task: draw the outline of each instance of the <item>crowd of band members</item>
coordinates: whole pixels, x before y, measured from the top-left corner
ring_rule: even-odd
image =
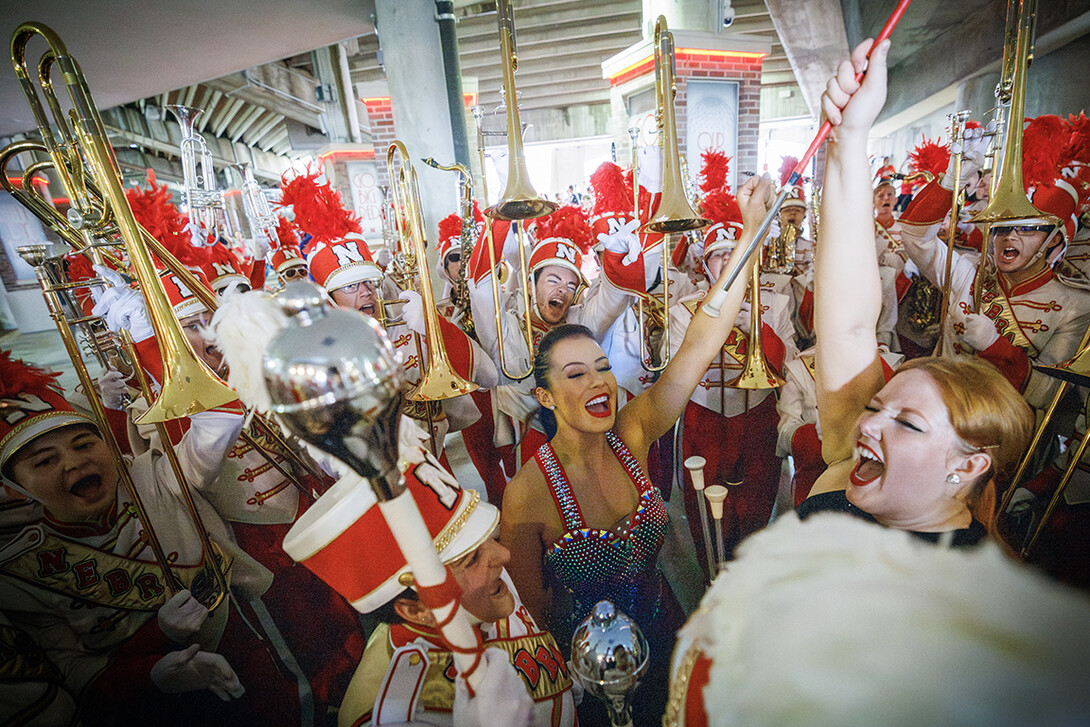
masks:
[[[695,205],[708,224],[695,232],[670,235],[645,231],[663,192],[658,149],[641,149],[638,174],[607,161],[589,179],[590,205],[565,205],[546,217],[514,224],[476,213],[470,227],[454,213],[432,234],[440,330],[428,331],[417,271],[361,234],[358,222],[318,174],[300,175],[286,184],[281,231],[264,258],[238,256],[223,239],[200,246],[155,183],[131,196],[136,212],[160,205],[143,223],[233,310],[275,304],[251,288],[271,292],[308,278],[328,293],[330,304],[375,318],[383,324],[411,385],[421,381],[430,345],[442,345],[455,370],[480,389],[442,402],[404,402],[407,474],[422,499],[436,499],[435,526],[459,536],[437,545],[463,590],[463,604],[505,656],[485,658],[483,669],[515,668],[533,701],[533,724],[574,724],[577,702],[565,660],[572,629],[600,596],[616,601],[649,633],[653,670],[637,697],[637,723],[656,724],[663,713],[673,640],[685,616],[675,586],[710,581],[718,565],[707,562],[699,499],[681,461],[699,454],[707,483],[731,485],[721,526],[728,561],[740,541],[768,525],[775,511],[840,509],[910,532],[951,533],[956,546],[995,537],[1017,550],[1040,517],[1085,427],[1083,388],[1070,387],[1006,512],[995,511],[1033,428],[1062,384],[1034,367],[1064,363],[1079,351],[1090,322],[1090,269],[1083,254],[1090,187],[1090,128],[1083,117],[1033,119],[1025,131],[1031,200],[1049,216],[992,227],[993,272],[977,275],[983,235],[969,220],[987,202],[986,133],[969,131],[962,146],[960,184],[968,193],[958,221],[950,223],[953,159],[929,170],[932,180],[897,197],[890,163],[872,173],[864,157],[832,154],[830,165],[856,182],[834,187],[830,209],[845,210],[867,184],[872,200],[865,231],[815,214],[814,185],[792,187],[765,246],[793,237],[792,260],[773,267],[767,252],[741,259],[777,183],[756,175],[732,188],[727,158],[716,149],[702,154]],[[0,684],[3,701],[30,723],[49,724],[78,712],[85,725],[137,719],[285,724],[386,723],[417,711],[447,713],[461,698],[434,618],[400,577],[399,553],[367,553],[376,573],[361,599],[347,599],[283,553],[283,537],[320,494],[354,477],[326,461],[291,454],[266,426],[250,423],[245,399],[171,424],[167,442],[135,421],[146,406],[128,375],[108,370],[99,380],[111,430],[123,448],[167,554],[187,580],[177,594],[153,563],[146,534],[103,446],[101,426],[62,398],[54,379],[5,358],[7,421],[0,459],[5,481],[0,579],[4,618],[0,631],[18,677]],[[937,497],[954,509],[943,522],[925,524],[866,491],[864,484],[906,465],[873,445],[862,466],[852,438],[857,418],[873,427],[926,425],[902,420],[923,379],[947,375],[920,362],[933,354],[948,261],[951,306],[939,353],[987,362],[973,373],[1012,424],[986,443],[954,427],[972,445]],[[1090,483],[1080,465],[1035,551],[1035,563],[1053,577],[1082,587],[1090,583]],[[89,271],[74,257],[70,274],[104,277],[108,286],[84,291],[79,304],[132,334],[141,365],[157,378],[159,353],[142,299],[120,270]],[[181,328],[199,358],[225,377],[235,365],[210,310],[169,270],[160,277]],[[204,552],[189,520],[178,517],[180,485],[162,455],[173,444],[220,554]],[[715,318],[702,307],[709,288],[730,272],[760,267],[759,317],[743,272]],[[754,341],[782,385],[758,389],[735,388]],[[215,558],[230,575],[230,601],[211,610],[196,585]],[[448,448],[457,438],[484,488],[478,495],[452,477]],[[696,561],[664,562],[662,544],[680,532],[692,545]],[[580,724],[601,724],[605,714],[589,698],[579,706]],[[829,383],[854,366],[860,369],[840,401]],[[831,340],[869,344],[823,355],[822,332]],[[814,296],[824,274],[825,290],[845,290],[843,298]],[[873,257],[851,247],[873,233]],[[1050,133],[1059,150],[1027,142]],[[830,116],[845,105],[830,91]],[[525,278],[519,272],[519,246],[528,260]],[[956,230],[951,261],[945,241]],[[850,322],[834,312],[854,308]]]

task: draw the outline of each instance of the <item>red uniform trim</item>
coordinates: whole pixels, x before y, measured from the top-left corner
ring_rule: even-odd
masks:
[[[943,187],[936,181],[932,181],[919,192],[901,215],[900,220],[902,225],[907,224],[923,226],[927,226],[940,223],[950,211],[952,205],[953,193]]]
[[[1006,379],[1020,392],[1024,392],[1029,380],[1031,369],[1030,361],[1027,353],[1001,335],[991,346],[977,353],[980,357],[996,366]]]

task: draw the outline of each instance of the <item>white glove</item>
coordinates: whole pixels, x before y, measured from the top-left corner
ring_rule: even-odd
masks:
[[[227,701],[241,697],[245,691],[227,660],[220,654],[200,651],[198,645],[194,644],[186,649],[171,652],[162,657],[151,669],[151,679],[158,689],[165,693],[181,693],[208,689],[222,700]]]
[[[999,334],[993,321],[985,315],[977,313],[970,313],[966,314],[959,311],[955,315],[955,323],[960,323],[955,327],[959,340],[978,351],[982,351],[988,348],[998,340]]]
[[[616,253],[626,253],[622,261],[622,266],[629,266],[637,260],[642,249],[642,245],[636,230],[640,223],[638,219],[632,219],[612,233],[599,233],[596,237],[606,250]]]
[[[527,688],[510,662],[506,653],[492,646],[484,651],[481,664],[476,668],[482,677],[473,697],[469,697],[465,681],[459,676],[456,680],[456,691],[453,709],[453,723],[455,727],[480,727],[484,725],[503,725],[513,727],[529,726],[533,703]]]
[[[121,373],[114,369],[110,369],[98,379],[100,393],[103,405],[108,409],[115,410],[121,410],[125,408],[130,400],[128,388]]]
[[[190,233],[192,245],[198,247],[210,247],[208,239],[209,235],[205,228],[192,219],[184,228]]]
[[[656,144],[652,145],[639,147],[637,151],[639,163],[638,174],[638,183],[651,194],[660,193],[663,187],[663,157],[661,148]]]
[[[158,611],[157,618],[160,628],[166,636],[176,643],[185,644],[191,644],[207,619],[209,614],[208,609],[192,596],[190,590],[182,590],[172,596]]]
[[[95,266],[94,270],[111,284],[100,295],[92,311],[93,315],[102,317],[108,328],[116,333],[125,328],[129,331],[133,341],[140,341],[152,336],[154,332],[148,319],[143,296],[138,292],[128,287],[124,280],[115,272],[103,266]]]
[[[971,178],[983,168],[988,146],[988,139],[983,135],[994,132],[996,126],[994,120],[985,128],[969,129],[965,130],[962,142],[951,145],[951,156],[947,170],[941,182],[942,187],[952,190],[954,182],[954,166],[956,156],[963,151],[960,173],[960,180],[962,185],[966,185]]]
[[[255,260],[264,260],[271,251],[271,245],[268,236],[263,232],[259,231],[254,235],[253,242],[253,247],[254,251],[253,256]]]
[[[879,266],[889,267],[899,272],[905,268],[905,260],[898,254],[890,250],[887,250],[879,257]]]
[[[399,300],[405,301],[402,311],[402,318],[410,330],[420,335],[425,335],[425,330],[423,304],[421,297],[417,292],[410,290],[401,293]]]

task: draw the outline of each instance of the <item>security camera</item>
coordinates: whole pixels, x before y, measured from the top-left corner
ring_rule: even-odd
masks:
[[[736,13],[731,4],[731,0],[721,0],[721,6],[722,28],[729,28],[734,22]]]

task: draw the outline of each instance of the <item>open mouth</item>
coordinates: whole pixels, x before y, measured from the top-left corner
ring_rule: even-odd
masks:
[[[1017,259],[1020,253],[1018,248],[1010,246],[1004,246],[999,253],[999,259],[1001,262],[1010,263]]]
[[[97,494],[101,491],[103,484],[101,476],[97,474],[92,474],[84,477],[75,482],[68,492],[74,496],[82,498],[91,497]]]
[[[610,416],[611,410],[608,396],[604,394],[586,402],[585,408],[592,416],[601,418]]]
[[[371,304],[367,304],[359,307],[360,312],[364,313],[364,314],[369,316],[374,317],[376,310],[375,305]]]
[[[861,486],[869,484],[877,479],[884,473],[885,467],[884,463],[874,451],[865,445],[858,443],[856,449],[859,459],[849,478],[852,485]]]
[[[560,313],[565,309],[567,302],[564,298],[555,297],[549,299],[547,305],[555,312]]]

